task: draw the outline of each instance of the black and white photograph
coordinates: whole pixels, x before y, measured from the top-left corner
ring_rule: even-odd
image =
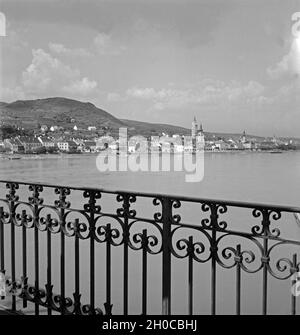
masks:
[[[100,321],[98,333],[136,333],[140,331],[200,332],[199,316],[218,315],[300,315],[300,0],[0,0],[0,317],[47,317],[58,315],[89,318],[93,316]],[[144,323],[130,317],[139,316]]]

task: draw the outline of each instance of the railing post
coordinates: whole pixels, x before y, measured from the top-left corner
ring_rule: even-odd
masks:
[[[112,232],[111,225],[109,222],[106,226],[106,302],[104,303],[106,315],[112,315],[112,309],[113,305],[111,303],[111,269],[112,271],[111,262],[111,254]]]
[[[218,246],[217,245],[217,240],[218,218],[218,207],[215,203],[210,205],[211,213],[211,230],[212,228],[211,237],[211,256],[212,254],[211,261],[211,314],[214,315],[216,314],[216,285],[217,281],[216,276],[217,276],[216,271]]]
[[[123,311],[124,315],[128,315],[128,265],[129,261],[128,256],[128,252],[129,230],[128,226],[129,222],[129,219],[128,221],[130,207],[129,196],[124,194],[123,198],[124,204],[123,203],[124,213],[124,227],[123,236],[124,240],[123,259]]]
[[[263,225],[263,254],[261,259],[263,267],[263,282],[262,303],[262,314],[265,315],[267,314],[268,286],[268,269],[269,259],[270,261],[268,254],[268,244],[270,221],[270,214],[271,212],[267,210],[263,210],[262,214],[263,216],[262,227]]]
[[[90,220],[89,224],[90,234],[90,284],[90,302],[91,314],[94,314],[95,310],[95,214],[96,194],[93,192],[91,192],[89,201],[90,205],[89,209],[90,211]]]
[[[163,197],[162,200],[162,258],[163,256],[162,263],[162,315],[171,315],[171,252],[170,250],[171,236],[172,202],[170,198]]]
[[[3,207],[0,207],[0,256],[0,275],[4,281],[5,282],[5,268],[4,259],[5,261],[4,252],[5,248],[4,247],[4,212]],[[5,299],[5,292],[0,292],[0,296],[1,300]]]
[[[291,313],[292,315],[296,315],[296,303],[297,285],[296,287],[298,277],[299,265],[297,261],[297,253],[293,254],[293,258],[291,271],[292,275],[292,286],[291,305]]]
[[[16,296],[15,292],[16,288],[16,273],[15,248],[16,248],[15,241],[15,215],[16,217],[15,208],[15,202],[17,202],[19,198],[16,194],[16,189],[20,188],[19,187],[18,184],[12,183],[11,182],[9,189],[10,187],[9,196],[9,202],[10,216],[9,220],[11,227],[11,242],[10,240],[11,246],[11,277],[12,307],[12,312],[16,311]]]
[[[65,223],[66,225],[65,218],[65,210],[70,207],[70,202],[66,200],[67,196],[70,195],[70,189],[63,187],[59,187],[55,189],[55,194],[59,195],[59,200],[55,200],[55,207],[59,210],[60,238],[60,294],[61,298],[60,305],[60,311],[61,315],[64,315],[66,311],[65,286]]]
[[[90,267],[89,278],[90,278],[89,282],[90,308],[90,314],[96,314],[95,307],[95,229],[96,231],[95,224],[95,215],[101,211],[100,205],[96,205],[96,201],[101,198],[101,193],[96,191],[90,191],[86,190],[82,193],[84,198],[89,198],[88,203],[83,206],[85,211],[89,213],[89,243]]]

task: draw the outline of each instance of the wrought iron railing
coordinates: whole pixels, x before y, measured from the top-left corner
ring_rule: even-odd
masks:
[[[7,181],[0,181],[0,255],[0,272],[4,274],[11,293],[11,310],[16,311],[18,301],[22,301],[22,309],[26,311],[29,302],[34,305],[34,313],[39,314],[43,310],[48,313],[73,314],[130,314],[130,295],[136,295],[133,288],[129,293],[130,269],[130,260],[132,253],[140,255],[140,283],[135,290],[141,292],[137,296],[139,313],[147,314],[149,306],[149,280],[149,261],[151,257],[159,257],[156,270],[161,281],[154,284],[161,293],[161,308],[154,313],[171,314],[171,298],[173,298],[172,283],[176,278],[172,274],[172,265],[184,261],[188,271],[181,270],[186,292],[186,312],[192,315],[200,302],[195,297],[195,284],[202,280],[199,276],[195,279],[195,268],[201,267],[210,278],[199,291],[200,296],[210,290],[210,314],[216,314],[218,305],[218,290],[217,277],[221,270],[232,269],[233,276],[229,282],[234,285],[234,308],[236,314],[241,314],[243,301],[243,279],[246,275],[259,274],[257,287],[261,290],[260,312],[268,314],[269,282],[275,279],[288,281],[289,290],[283,293],[288,296],[291,314],[296,314],[296,295],[289,289],[296,283],[299,266],[297,254],[300,243],[297,239],[280,236],[288,222],[282,216],[300,212],[300,208],[259,204],[144,193],[116,191],[92,188],[82,188]],[[116,278],[121,282],[121,303],[113,301],[112,281]],[[122,261],[114,262],[112,255],[113,248],[122,251]],[[99,301],[97,291],[100,286],[105,288],[104,301]],[[72,286],[66,278],[66,268],[71,266]],[[99,266],[99,247],[106,260]],[[97,276],[99,270],[104,277],[100,281]],[[73,290],[73,295],[67,296],[67,290]],[[71,242],[71,253],[66,252]],[[244,231],[233,229],[235,225]],[[85,256],[82,260],[83,247]],[[191,219],[184,220],[185,215]],[[178,214],[179,208],[183,213]]]

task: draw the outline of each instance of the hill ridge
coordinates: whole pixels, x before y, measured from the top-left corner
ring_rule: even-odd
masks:
[[[98,130],[102,128],[110,130],[112,134],[117,134],[117,130],[121,127],[127,127],[129,135],[134,135],[139,134],[144,136],[157,135],[161,133],[191,135],[191,130],[187,128],[179,126],[162,123],[153,123],[142,121],[123,119],[119,119],[103,109],[98,107],[90,102],[78,100],[60,96],[26,100],[17,100],[9,103],[5,102],[0,102],[0,119],[1,124],[7,124],[19,126],[26,129],[37,129],[42,125],[52,126],[55,125],[64,127],[66,129],[72,129],[75,125],[79,128],[86,129],[90,126],[96,126]],[[242,134],[236,133],[210,132],[204,131],[208,138],[214,137],[237,138]],[[255,138],[260,140],[266,137],[247,134],[248,138]],[[281,137],[288,139],[290,138],[299,141],[299,139],[294,137]]]

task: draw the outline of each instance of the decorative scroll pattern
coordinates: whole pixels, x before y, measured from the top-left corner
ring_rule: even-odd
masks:
[[[143,251],[144,261],[147,254],[152,255],[163,254],[167,250],[170,255],[178,259],[187,259],[191,262],[199,263],[215,262],[223,268],[229,269],[238,268],[246,273],[255,273],[265,269],[270,276],[280,280],[284,280],[289,278],[300,269],[296,254],[276,259],[275,251],[284,246],[299,246],[300,242],[282,239],[280,228],[273,227],[273,223],[280,220],[282,216],[282,211],[276,208],[263,208],[259,206],[250,208],[254,223],[249,231],[240,232],[230,230],[230,224],[223,219],[223,215],[228,212],[230,205],[209,201],[196,201],[199,205],[199,222],[192,224],[182,223],[182,218],[178,211],[186,200],[163,196],[152,196],[152,206],[156,210],[152,218],[143,218],[137,217],[138,200],[145,196],[136,194],[122,193],[116,194],[116,201],[119,205],[115,213],[104,213],[100,204],[105,192],[94,190],[79,190],[86,201],[80,209],[71,208],[70,194],[78,190],[66,187],[52,187],[57,198],[53,204],[45,204],[42,195],[44,190],[52,186],[28,185],[28,202],[20,200],[18,193],[20,185],[14,182],[7,182],[6,187],[8,194],[0,200],[3,205],[0,212],[0,227],[11,225],[22,228],[29,232],[33,228],[38,228],[38,232],[46,232],[52,234],[62,233],[66,238],[73,238],[76,243],[80,240],[91,240],[99,244],[104,243],[109,247],[118,247],[124,245],[135,251]],[[81,302],[81,295],[76,291],[71,298],[53,293],[53,285],[49,283],[45,284],[45,289],[38,289],[34,286],[28,284],[28,276],[23,276],[20,281],[7,279],[7,284],[12,294],[17,295],[23,299],[55,311],[67,314],[103,314],[102,310]],[[238,238],[239,242],[235,246],[230,243],[231,238]]]

